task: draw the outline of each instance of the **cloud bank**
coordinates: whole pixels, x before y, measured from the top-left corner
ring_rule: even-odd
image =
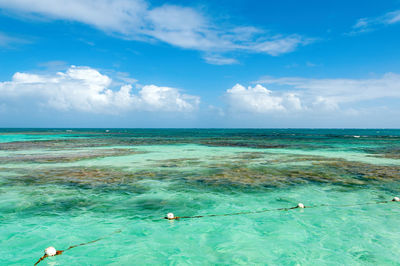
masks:
[[[375,120],[390,117],[393,121],[398,121],[398,104],[400,97],[400,74],[388,73],[380,77],[367,79],[320,79],[293,77],[266,77],[258,81],[256,85],[247,87],[237,84],[225,91],[225,108],[221,102],[215,106],[211,105],[206,109],[199,109],[200,97],[183,93],[178,89],[164,86],[150,85],[139,86],[127,73],[118,73],[112,78],[90,67],[71,66],[67,70],[51,74],[39,74],[24,72],[16,72],[10,81],[0,82],[0,114],[23,115],[29,118],[42,110],[47,114],[53,110],[69,115],[81,114],[89,118],[107,115],[131,115],[140,114],[134,119],[145,119],[152,116],[157,122],[161,114],[174,119],[179,112],[186,117],[206,117],[207,123],[211,119],[218,125],[224,122],[238,126],[255,125],[263,125],[267,121],[275,123],[274,125],[291,125],[304,126],[307,121],[312,125],[338,126],[342,125],[340,121],[351,121],[351,126],[363,119],[359,125],[367,125],[370,117],[374,116]],[[393,122],[389,125],[397,125],[397,122]],[[379,100],[385,98],[384,102]]]
[[[166,4],[161,6],[151,7],[147,1],[141,0],[15,0],[11,1],[5,0],[0,0],[0,7],[12,11],[17,14],[25,14],[53,19],[74,21],[86,24],[123,38],[144,41],[160,41],[180,48],[196,50],[203,52],[206,62],[219,65],[224,64],[235,64],[236,60],[223,57],[219,55],[228,52],[237,52],[262,53],[276,56],[294,51],[300,46],[310,44],[314,40],[297,34],[272,34],[262,29],[250,26],[246,27],[224,27],[218,26],[198,10],[192,8]],[[211,52],[218,55],[211,57],[207,54]]]
[[[0,103],[5,104],[13,101],[17,102],[24,101],[34,105],[50,108],[62,111],[75,111],[95,113],[104,113],[113,114],[131,110],[157,112],[190,112],[196,110],[200,102],[200,98],[197,96],[182,94],[178,89],[169,87],[161,87],[154,85],[146,85],[139,89],[137,94],[132,93],[132,84],[127,84],[123,85],[117,90],[111,90],[112,79],[92,68],[86,67],[71,66],[66,72],[59,72],[53,75],[42,75],[18,72],[14,74],[11,81],[0,82]]]
[[[226,96],[231,110],[243,112],[258,113],[291,113],[312,112],[314,113],[322,111],[330,112],[343,110],[343,106],[350,107],[354,112],[354,105],[368,101],[375,101],[382,98],[391,99],[400,99],[400,75],[393,73],[387,73],[380,78],[366,79],[319,79],[292,77],[275,78],[271,77],[264,78],[256,82],[256,86],[246,88],[239,84],[226,91]],[[267,85],[276,88],[275,90],[270,90],[260,84]]]
[[[400,75],[393,73],[385,73],[381,78],[361,79],[319,79],[290,77],[278,78],[265,78],[259,81],[260,83],[265,84],[286,85],[292,87],[292,89],[297,89],[298,93],[302,94],[304,98],[313,99],[317,100],[312,103],[325,102],[330,103],[330,105],[335,105],[358,102],[383,98],[400,98]]]

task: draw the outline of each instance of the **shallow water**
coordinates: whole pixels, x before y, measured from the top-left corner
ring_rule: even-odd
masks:
[[[169,221],[161,219],[169,212],[182,216],[235,213],[296,206],[299,201],[308,206],[324,204],[334,205],[384,201],[400,195],[400,130],[361,130],[273,129],[263,130],[153,129],[69,130],[65,129],[21,130],[2,129],[0,135],[0,265],[32,265],[42,254],[45,247],[52,245],[59,249],[105,237],[101,241],[71,249],[60,256],[48,258],[38,265],[111,265],[220,264],[341,265],[400,265],[400,228],[397,223],[400,216],[400,203],[391,202],[386,204],[347,207],[331,206],[230,216],[223,216]]]

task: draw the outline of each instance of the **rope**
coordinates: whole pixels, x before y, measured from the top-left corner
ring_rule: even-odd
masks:
[[[293,209],[300,208],[297,206],[295,207],[287,208],[269,209],[262,210],[258,211],[250,211],[233,213],[221,214],[210,214],[206,215],[190,216],[182,216],[178,217],[170,218],[165,217],[164,219],[172,220],[187,219],[200,218],[213,217],[232,216],[238,215],[255,214],[259,213],[275,211],[279,211],[280,210],[285,211]]]
[[[69,250],[76,247],[85,245],[89,244],[94,243],[101,240],[111,236],[118,233],[123,232],[121,231],[123,230],[119,229],[110,234],[104,236],[95,240],[90,241],[88,242],[75,245],[73,245],[67,248],[65,251]]]
[[[396,200],[391,200],[393,201],[387,201],[371,202],[367,203],[351,204],[345,204],[333,205],[325,204],[309,206],[304,206],[303,204],[299,203],[300,204],[294,207],[286,208],[267,209],[256,211],[249,211],[232,213],[220,214],[196,215],[198,216],[183,216],[169,217],[165,217],[163,218],[169,220],[190,219],[203,218],[212,217],[233,216],[240,215],[255,214],[267,212],[278,211],[287,211],[299,208],[310,208],[331,207],[353,207],[367,205],[373,205],[384,204],[394,202],[396,202]]]

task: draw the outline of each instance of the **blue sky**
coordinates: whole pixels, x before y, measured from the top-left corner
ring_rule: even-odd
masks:
[[[68,0],[0,0],[0,127],[340,127],[400,128],[400,1],[224,1]]]

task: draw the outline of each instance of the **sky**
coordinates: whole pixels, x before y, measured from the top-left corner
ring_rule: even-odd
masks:
[[[30,127],[165,128],[348,128],[400,128],[400,0],[371,1],[305,0],[258,1],[254,0],[183,1],[119,0],[0,0],[0,127]]]

